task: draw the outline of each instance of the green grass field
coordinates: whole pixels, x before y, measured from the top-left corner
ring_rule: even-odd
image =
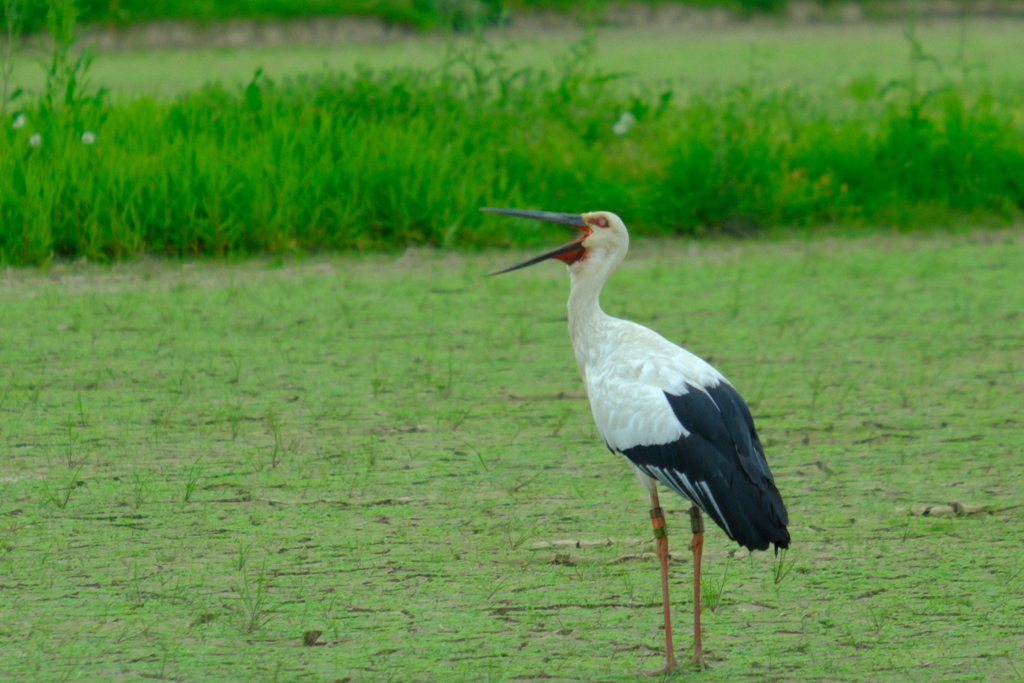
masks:
[[[882,82],[907,76],[910,50],[899,23],[835,26],[768,25],[762,22],[751,25],[735,25],[707,30],[597,28],[593,64],[602,70],[616,73],[627,72],[645,83],[669,80],[700,88],[712,84],[722,86],[758,80],[770,83],[841,85],[871,75]],[[197,88],[213,79],[232,85],[248,82],[258,67],[277,80],[326,69],[351,73],[359,64],[376,70],[399,67],[436,68],[443,61],[445,39],[435,34],[378,41],[268,48],[210,49],[99,53],[93,71],[93,81],[119,93],[166,97]],[[939,61],[941,69],[929,64],[921,75],[932,80],[960,76],[965,65],[974,77],[1020,84],[1023,76],[1017,65],[1024,62],[1024,41],[1020,40],[1022,21],[970,19],[963,23],[955,21],[922,22],[917,32],[927,52]],[[510,62],[517,67],[545,67],[565,52],[567,46],[584,34],[579,32],[524,33],[493,32],[495,38],[508,42]],[[43,73],[29,54],[17,62],[13,80],[19,86],[39,91],[43,84]]]
[[[605,450],[592,424],[565,330],[566,277],[556,263],[493,279],[485,273],[515,262],[518,254],[410,251],[401,257],[334,257],[242,263],[141,261],[111,266],[65,264],[42,270],[6,269],[0,277],[0,675],[11,680],[509,681],[530,679],[627,681],[661,660],[659,592],[645,497],[625,462]],[[1024,460],[1024,333],[1024,233],[1018,230],[952,235],[737,242],[641,242],[605,291],[605,310],[647,324],[716,363],[748,398],[792,519],[793,547],[780,567],[770,553],[741,553],[715,528],[706,545],[708,671],[692,680],[1005,681],[1024,677]],[[669,498],[671,542],[680,557],[671,570],[677,627],[685,634],[690,611],[686,516],[681,500]],[[901,508],[947,503],[984,506],[982,514],[944,518],[909,516]],[[316,630],[320,646],[302,647],[303,633]]]

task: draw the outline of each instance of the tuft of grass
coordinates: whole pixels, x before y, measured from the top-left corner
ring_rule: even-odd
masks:
[[[131,565],[131,572],[127,581],[130,596],[134,605],[142,605],[145,601],[145,593],[142,586],[143,576],[140,570],[139,562],[138,558],[133,558]]]
[[[460,407],[453,407],[452,409],[439,413],[440,421],[451,431],[458,431],[465,421],[471,415],[473,408],[472,404],[464,408]]]
[[[59,509],[64,510],[68,505],[74,491],[85,483],[78,480],[78,476],[81,470],[81,465],[77,465],[63,481],[63,485],[54,489],[49,481],[44,484],[44,499]]]
[[[246,463],[251,471],[255,474],[262,472],[266,466],[266,462],[262,454],[259,450],[255,450],[245,455]]]
[[[137,472],[132,472],[132,494],[131,505],[134,510],[138,511],[148,499],[150,491],[150,483],[148,479],[143,477]]]
[[[701,604],[712,612],[715,612],[721,604],[725,591],[725,587],[732,558],[730,557],[725,560],[720,581],[716,582],[706,580],[702,582],[701,590],[702,594],[701,599]]]
[[[199,463],[203,460],[203,456],[198,456],[189,467],[186,472],[185,488],[183,498],[183,503],[189,503],[197,486],[203,471],[203,466]]]
[[[796,558],[786,561],[788,549],[782,549],[774,560],[772,565],[774,584],[778,585],[789,575],[795,564]]]
[[[80,468],[80,464],[75,458],[75,447],[80,437],[80,433],[76,431],[74,422],[69,417],[64,425],[66,436],[66,441],[64,449],[64,456],[65,464],[68,469],[76,469]]]
[[[265,420],[272,434],[273,440],[269,463],[272,469],[276,470],[285,457],[293,453],[298,449],[298,442],[293,442],[285,444],[280,424],[277,418],[273,412],[268,412],[266,416]]]
[[[237,549],[237,556],[235,564],[237,571],[244,571],[248,562],[252,547],[252,542],[246,544],[239,542]]]
[[[230,429],[232,442],[233,441],[237,440],[240,428],[240,420],[244,417],[241,404],[235,404],[227,407],[226,419]]]
[[[537,525],[526,527],[522,526],[521,523],[509,520],[499,526],[510,550],[517,550],[525,543],[536,535],[538,527]]]
[[[378,445],[379,439],[372,433],[363,438],[363,446],[362,450],[366,457],[366,463],[368,468],[372,469],[376,467],[378,455]]]
[[[264,561],[256,578],[251,578],[246,570],[242,566],[242,584],[235,590],[238,594],[237,607],[239,618],[237,627],[242,633],[249,634],[259,630],[268,624],[275,616],[274,612],[268,608],[269,584],[266,569],[266,562]]]

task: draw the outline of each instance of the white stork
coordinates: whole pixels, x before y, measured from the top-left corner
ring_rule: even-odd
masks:
[[[601,211],[581,214],[486,208],[481,210],[575,226],[583,233],[577,240],[494,274],[505,273],[555,257],[567,264],[570,277],[568,327],[579,370],[587,392],[596,425],[609,450],[625,455],[650,496],[652,522],[660,560],[666,644],[666,666],[654,674],[678,668],[673,650],[668,589],[668,545],[664,514],[658,500],[657,481],[690,501],[690,511],[694,565],[694,664],[704,669],[700,621],[700,574],[704,526],[700,511],[706,512],[731,539],[752,550],[765,550],[773,543],[777,549],[789,547],[788,515],[765,458],[750,411],[737,390],[710,364],[640,324],[607,316],[598,305],[601,288],[626,255],[630,241],[626,227],[617,215]]]

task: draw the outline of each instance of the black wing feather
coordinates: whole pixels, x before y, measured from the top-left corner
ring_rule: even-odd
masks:
[[[634,447],[621,451],[639,468],[693,502],[712,518],[733,540],[750,549],[766,550],[772,543],[778,548],[789,547],[788,515],[769,468],[748,407],[734,387],[722,381],[717,386],[705,388],[691,387],[689,392],[682,395],[664,393],[676,416],[689,434],[672,443]]]

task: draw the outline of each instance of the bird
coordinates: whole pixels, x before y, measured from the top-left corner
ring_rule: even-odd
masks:
[[[786,549],[790,544],[788,513],[770,470],[748,406],[733,385],[714,366],[643,325],[606,315],[598,302],[604,284],[627,255],[630,234],[621,218],[612,212],[567,213],[487,207],[481,211],[572,226],[582,233],[577,239],[491,275],[507,273],[554,258],[566,264],[569,273],[568,332],[597,428],[608,449],[625,457],[652,501],[650,513],[660,566],[666,648],[664,668],[645,672],[654,675],[680,668],[673,649],[668,579],[668,540],[664,514],[658,498],[658,483],[688,500],[692,535],[694,642],[691,664],[705,670],[700,619],[701,596],[700,585],[705,513],[734,541],[751,550]]]

